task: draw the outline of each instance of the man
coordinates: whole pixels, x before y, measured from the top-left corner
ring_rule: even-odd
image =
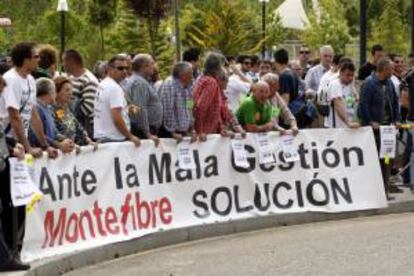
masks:
[[[252,87],[253,94],[245,99],[241,104],[236,113],[237,118],[239,122],[242,126],[247,132],[267,132],[272,130],[276,128],[276,127],[272,121],[272,107],[268,101],[270,92],[269,86],[265,81],[260,81],[255,84]]]
[[[228,99],[228,105],[231,111],[231,112],[235,113],[239,105],[241,100],[250,92],[252,81],[240,70],[238,66],[234,64],[230,64],[229,69],[232,73],[228,79],[228,81],[225,92]]]
[[[191,63],[185,62],[181,62],[174,65],[172,78],[167,79],[161,86],[159,94],[160,94],[163,107],[163,131],[164,133],[163,137],[169,138],[173,138],[180,141],[185,137],[193,134],[193,119],[192,110],[193,106],[192,95],[192,88],[193,72]]]
[[[194,128],[201,141],[205,141],[208,134],[220,133],[223,137],[228,137],[233,135],[233,131],[244,134],[245,133],[229,110],[227,104],[223,91],[222,83],[225,83],[226,75],[223,67],[225,63],[225,57],[221,54],[212,52],[207,54],[205,59],[203,75],[195,82],[193,93],[193,98],[194,106],[193,111],[195,123],[194,124]]]
[[[136,147],[140,146],[140,139],[132,134],[130,131],[130,123],[128,115],[128,105],[122,88],[119,84],[127,77],[128,65],[127,58],[120,55],[112,58],[108,61],[108,70],[107,77],[100,83],[98,87],[94,107],[95,105],[94,130],[94,138],[101,143],[110,142],[119,142],[127,140],[133,142]]]
[[[287,131],[280,125],[283,123],[283,125],[288,127],[292,134],[296,135],[298,132],[297,122],[294,116],[289,109],[287,105],[279,94],[278,92],[279,86],[279,78],[277,74],[269,73],[265,75],[261,79],[269,85],[269,101],[272,107],[272,121],[277,129],[283,132]]]
[[[261,60],[259,64],[259,77],[261,78],[265,75],[271,72],[271,68],[272,64],[270,60]]]
[[[237,59],[237,63],[240,64],[240,68],[242,73],[246,76],[250,78],[249,75],[250,70],[251,72],[252,65],[252,61],[250,56],[246,55],[240,55]]]
[[[299,57],[300,65],[302,69],[303,74],[301,76],[302,79],[305,79],[307,73],[311,67],[310,60],[311,62],[311,52],[308,46],[302,46],[299,51]]]
[[[298,87],[298,95],[304,95],[305,93],[306,86],[305,82],[302,77],[303,75],[303,70],[301,66],[299,61],[295,60],[290,63],[290,68],[297,77],[298,79],[299,84]]]
[[[284,49],[280,49],[275,52],[274,57],[276,66],[279,76],[279,92],[284,101],[289,105],[293,100],[295,100],[298,95],[298,91],[299,83],[297,76],[288,68],[289,60],[288,52]]]
[[[99,82],[92,72],[85,68],[83,59],[81,55],[78,51],[72,49],[64,52],[62,61],[65,72],[67,72],[72,82],[73,88],[73,99],[71,105],[71,109],[80,123],[85,129],[90,137],[93,137],[93,130],[94,106],[96,91]]]
[[[380,136],[379,129],[380,125],[389,125],[393,124],[399,127],[400,117],[398,98],[396,94],[394,86],[390,80],[392,73],[392,62],[386,58],[378,60],[375,73],[368,77],[361,87],[361,98],[358,112],[362,126],[373,126],[378,151],[380,146]],[[389,181],[390,173],[390,166],[386,164],[381,159],[381,168],[383,176],[385,188],[387,193],[399,192],[402,191],[395,186],[390,185]]]
[[[395,89],[395,90],[397,94],[399,98],[400,96],[400,88],[405,69],[405,64],[403,56],[398,54],[390,54],[389,57],[391,60],[393,64],[393,73],[391,77],[391,81],[393,82]]]
[[[403,78],[401,85],[401,98],[402,114],[404,109],[406,113],[405,118],[408,124],[414,124],[414,73],[413,66],[411,66],[406,74]],[[409,184],[412,192],[414,193],[414,146],[413,148],[414,140],[414,129],[410,129],[406,146],[404,153],[404,164],[410,163],[410,169],[405,171],[403,175],[404,184],[405,183]],[[413,56],[414,59],[414,53]]]
[[[353,122],[355,118],[355,109],[358,101],[357,94],[353,86],[353,82],[355,71],[355,65],[351,62],[346,62],[341,65],[339,71],[339,77],[333,79],[329,83],[327,89],[327,100],[330,105],[330,110],[328,118],[328,127],[333,128],[355,128],[360,127],[358,123]]]
[[[129,78],[125,88],[128,97],[134,105],[138,107],[139,111],[135,114],[131,116],[131,130],[133,134],[143,139],[152,139],[157,146],[159,142],[158,133],[162,124],[162,120],[163,116],[162,111],[162,105],[159,96],[151,83],[151,79],[155,70],[155,62],[151,55],[147,54],[139,54],[134,57],[132,65],[133,75]]]
[[[253,55],[249,58],[251,58],[251,68],[247,75],[252,82],[254,83],[258,82],[260,78],[259,74],[260,68],[260,59],[257,55]]]
[[[16,157],[20,159],[24,158],[25,153],[24,148],[21,144],[12,145],[10,144],[16,142],[10,139],[7,144],[6,135],[3,130],[3,127],[0,123],[0,177],[2,186],[10,186],[10,176],[8,159],[9,155]],[[3,228],[2,223],[0,223],[0,272],[9,271],[28,270],[31,266],[21,263],[13,254],[10,250],[10,248],[6,241],[10,239],[10,237],[6,238]],[[10,202],[3,202],[3,194],[0,197],[0,214],[1,222],[5,222],[2,210],[4,205],[10,205]],[[6,85],[5,81],[0,75],[0,96],[2,93]]]
[[[27,153],[32,155],[37,158],[42,157],[42,149],[47,150],[51,158],[57,157],[57,150],[50,147],[46,139],[40,118],[36,108],[36,84],[34,79],[31,75],[38,67],[39,56],[35,43],[20,43],[13,47],[11,54],[12,60],[15,67],[6,72],[3,76],[7,84],[7,86],[0,99],[0,115],[7,137],[16,141],[23,145]],[[8,245],[10,248],[14,248],[12,237],[17,230],[13,229],[12,216],[13,208],[11,204],[10,189],[10,185],[0,185],[0,196],[3,202],[3,218],[2,223]],[[42,148],[35,148],[30,145],[28,138],[28,131],[31,123],[35,134]],[[25,206],[17,207],[18,215],[18,225],[19,229],[23,229],[25,216]],[[22,236],[20,236],[18,242],[22,243]]]
[[[382,46],[378,44],[375,44],[371,49],[372,60],[366,63],[359,69],[358,74],[358,80],[363,81],[372,74],[375,70],[379,60],[383,59],[385,56],[385,54]]]
[[[320,64],[317,65],[311,68],[306,75],[305,81],[306,85],[306,90],[315,95],[319,89],[320,81],[323,75],[327,72],[328,72],[331,66],[334,55],[334,52],[332,47],[328,45],[327,45],[320,47]]]
[[[188,62],[192,64],[193,76],[194,80],[195,80],[199,77],[200,73],[200,50],[196,48],[191,48],[183,52],[183,61]]]
[[[49,45],[43,45],[39,50],[39,55],[40,59],[39,62],[39,66],[35,72],[33,73],[33,77],[36,79],[43,77],[52,79],[55,77],[57,61],[57,52],[55,48],[53,46]]]

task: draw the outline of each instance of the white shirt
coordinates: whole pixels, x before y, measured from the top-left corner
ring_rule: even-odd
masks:
[[[251,86],[250,83],[245,82],[241,80],[239,76],[238,76],[234,74],[229,77],[229,80],[227,85],[226,94],[228,98],[229,107],[232,112],[235,113],[239,107],[240,101],[242,97],[247,95],[250,90]]]
[[[331,81],[328,87],[327,91],[328,101],[332,104],[333,99],[342,98],[346,108],[348,119],[348,121],[352,121],[355,114],[356,98],[353,92],[353,84],[346,85],[342,84],[339,78],[338,78]],[[346,123],[341,119],[335,110],[335,128],[347,128]],[[331,104],[330,108],[330,111],[328,119],[328,127],[332,128],[334,127],[333,120],[333,109]]]
[[[391,80],[395,88],[396,93],[398,98],[400,98],[400,87],[401,81],[394,75],[392,75],[391,78]]]
[[[326,95],[323,94],[325,94],[330,82],[331,81],[339,76],[339,73],[335,73],[331,70],[329,70],[323,75],[320,81],[320,84],[317,91],[317,97],[318,103],[325,104],[326,100]]]
[[[24,129],[27,136],[32,114],[33,107],[36,105],[36,84],[34,78],[30,75],[24,78],[18,74],[14,67],[2,75],[7,84],[0,98],[0,115],[3,127],[6,128],[8,127],[10,123],[8,111],[8,108],[12,108],[19,111],[23,106],[23,109],[20,113],[22,120]],[[16,137],[15,132],[11,129],[7,135],[10,137]]]
[[[130,123],[128,115],[128,107],[123,90],[120,85],[111,78],[107,77],[98,85],[95,101],[94,131],[94,137],[97,139],[104,139],[102,138],[113,140],[125,140],[126,138],[117,128],[114,123],[111,110],[114,108],[122,107],[121,115],[128,129],[130,129]]]

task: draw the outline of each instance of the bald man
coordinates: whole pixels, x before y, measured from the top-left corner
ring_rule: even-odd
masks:
[[[269,101],[270,89],[269,85],[265,81],[260,81],[252,86],[252,95],[243,100],[238,109],[236,113],[237,118],[239,122],[242,126],[247,132],[265,132],[270,131],[274,129],[274,125],[272,121],[272,107]]]

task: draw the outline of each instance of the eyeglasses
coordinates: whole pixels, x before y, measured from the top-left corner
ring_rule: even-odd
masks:
[[[244,65],[251,65],[253,63],[249,62],[243,62]]]
[[[310,54],[310,51],[301,51],[298,53],[303,54]]]

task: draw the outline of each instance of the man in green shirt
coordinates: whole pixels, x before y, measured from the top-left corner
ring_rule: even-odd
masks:
[[[265,132],[270,131],[274,129],[274,125],[272,122],[272,107],[268,100],[270,92],[269,86],[266,82],[260,81],[252,86],[252,90],[253,94],[243,100],[238,109],[236,113],[237,118],[239,122],[247,132]]]

